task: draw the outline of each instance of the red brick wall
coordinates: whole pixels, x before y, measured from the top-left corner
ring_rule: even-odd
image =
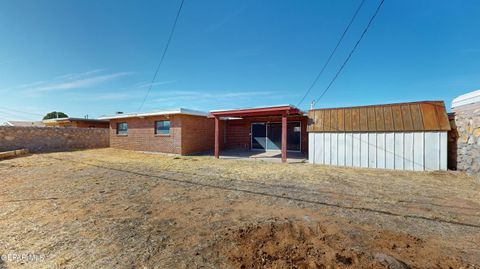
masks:
[[[214,119],[199,116],[183,115],[173,115],[168,117],[164,116],[157,116],[142,118],[144,119],[136,118],[116,119],[110,121],[110,143],[111,147],[131,150],[146,151],[151,151],[186,155],[201,152],[212,151],[214,146]],[[160,120],[170,120],[170,135],[155,135],[155,122]],[[125,136],[116,134],[117,123],[121,122],[128,122],[128,134]]]
[[[281,117],[279,116],[277,117],[254,117],[246,118],[239,120],[231,120],[225,121],[226,140],[224,144],[225,149],[251,149],[251,139],[250,135],[251,129],[251,123],[256,122],[281,122]],[[308,151],[308,144],[307,123],[308,117],[304,116],[291,116],[293,117],[288,117],[288,121],[301,121],[301,151],[306,154]]]
[[[214,134],[215,124],[213,118],[199,117],[181,115],[182,127],[182,154],[189,154],[203,152],[213,151],[214,147]]]
[[[167,153],[172,153],[181,154],[181,118],[177,115],[167,116],[159,116],[140,118],[115,119],[110,121],[110,146],[114,148],[143,151],[153,151]],[[170,120],[170,135],[155,135],[155,121],[159,120]],[[120,135],[116,134],[117,124],[121,122],[125,122],[128,123],[128,135]]]

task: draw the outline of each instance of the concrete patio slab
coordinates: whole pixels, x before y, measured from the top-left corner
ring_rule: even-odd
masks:
[[[242,160],[259,161],[274,162],[278,162],[278,163],[282,162],[281,155],[281,150],[275,151],[268,151],[246,150],[225,150],[220,152],[220,159],[235,159]],[[305,155],[299,152],[287,152],[287,163],[303,163],[308,161]]]

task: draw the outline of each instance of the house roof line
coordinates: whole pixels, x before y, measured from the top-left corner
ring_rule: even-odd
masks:
[[[459,96],[453,99],[451,106],[452,110],[453,108],[457,108],[459,107],[473,104],[478,103],[480,102],[480,90],[476,90]]]
[[[279,106],[272,106],[253,108],[234,109],[230,110],[211,111],[209,117],[243,117],[264,116],[279,116],[286,113],[292,115],[301,115],[305,113],[300,110],[292,105],[283,105]]]
[[[128,118],[145,117],[154,116],[169,115],[180,114],[196,116],[208,116],[208,113],[206,112],[195,110],[183,108],[180,108],[176,109],[166,110],[153,112],[139,113],[134,113],[120,114],[108,116],[103,116],[98,119],[104,120],[115,119]]]
[[[105,120],[99,119],[81,118],[69,117],[66,117],[62,118],[54,118],[41,121],[45,123],[54,122],[71,121],[82,121],[99,122],[108,122]]]
[[[283,104],[279,105],[264,106],[248,107],[244,108],[228,109],[211,110],[208,112],[212,113],[219,112],[224,112],[242,110],[260,109],[265,108],[277,108],[284,107],[297,108],[296,106],[289,104]]]
[[[29,127],[42,127],[45,125],[41,122],[43,121],[21,121],[9,120],[11,121],[7,121],[4,123],[6,126]]]

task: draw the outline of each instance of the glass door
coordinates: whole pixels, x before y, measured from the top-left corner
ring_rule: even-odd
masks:
[[[281,140],[282,124],[277,122],[272,123],[252,123],[251,127],[252,133],[252,149],[267,150],[281,150]],[[287,122],[287,151],[301,151],[301,123],[298,121]]]
[[[287,150],[292,151],[300,151],[301,149],[301,123],[299,122],[288,122],[287,125]]]
[[[267,126],[267,150],[281,150],[281,137],[282,127],[281,123],[268,123]]]
[[[266,123],[252,123],[251,129],[252,137],[251,145],[252,149],[266,150],[267,148],[267,132]]]

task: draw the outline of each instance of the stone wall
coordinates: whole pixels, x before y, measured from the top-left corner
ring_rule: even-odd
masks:
[[[44,127],[20,127],[0,126],[0,151],[6,151],[20,149],[27,149],[31,152],[44,152],[67,151],[81,149],[102,148],[109,147],[109,129],[89,128],[66,128]]]
[[[456,155],[456,169],[460,171],[464,171],[470,174],[474,174],[480,177],[480,105],[466,109],[458,109],[453,112],[452,131],[450,137],[451,143],[456,142],[456,147],[452,143],[449,153],[453,159]]]

